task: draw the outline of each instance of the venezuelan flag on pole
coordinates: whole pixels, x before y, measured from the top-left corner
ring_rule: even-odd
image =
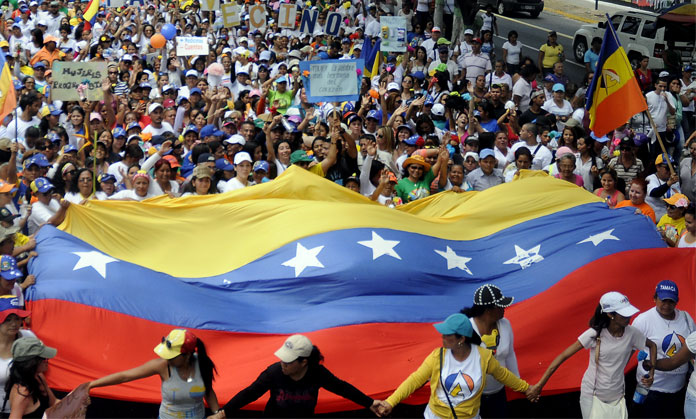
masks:
[[[380,50],[381,40],[378,36],[373,47],[372,42],[370,37],[366,35],[364,38],[363,46],[363,50],[360,57],[365,59],[365,67],[363,73],[365,77],[371,78],[379,74],[379,71],[381,55]]]
[[[96,15],[98,11],[100,4],[100,0],[90,0],[87,6],[83,15],[84,22],[89,23],[89,27],[93,26],[96,20]]]
[[[520,375],[531,383],[537,381],[550,362],[584,331],[601,295],[610,290],[622,291],[642,311],[654,306],[652,294],[658,280],[673,277],[681,291],[680,308],[694,312],[696,249],[667,249],[651,221],[629,209],[610,210],[600,198],[572,184],[527,170],[521,179],[480,192],[462,193],[444,192],[392,210],[304,170],[293,166],[274,181],[223,194],[179,198],[159,197],[142,202],[90,201],[85,205],[71,205],[60,229],[45,225],[36,237],[39,256],[31,261],[29,271],[38,278],[27,294],[34,332],[48,345],[59,348],[47,376],[52,387],[68,391],[83,382],[137,365],[155,357],[151,349],[174,327],[188,328],[204,340],[220,374],[214,386],[222,403],[252,382],[276,358],[272,355],[290,333],[305,333],[325,354],[327,367],[371,396],[381,399],[394,390],[442,340],[432,324],[473,303],[474,290],[485,283],[496,284],[516,301],[505,313],[513,326]],[[154,377],[122,385],[96,389],[94,395],[135,401],[160,402],[160,379]],[[570,358],[545,387],[549,393],[577,390],[588,361],[586,355]],[[357,409],[354,404],[331,393],[321,393],[317,412]],[[408,402],[425,403],[429,393],[424,388]],[[259,400],[250,407],[261,410],[265,401]]]
[[[596,69],[595,75],[587,92],[586,109],[589,113],[590,121],[590,128],[598,137],[606,134],[623,124],[634,115],[647,109],[647,104],[636,80],[631,66],[626,54],[618,39],[613,27],[608,19]]]
[[[4,53],[0,53],[0,121],[1,121],[16,108],[16,93],[13,82],[10,68],[5,60]]]

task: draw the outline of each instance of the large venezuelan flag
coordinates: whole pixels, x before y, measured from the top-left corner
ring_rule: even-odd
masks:
[[[6,116],[13,112],[17,104],[16,93],[12,78],[11,70],[4,57],[4,53],[0,53],[0,124]]]
[[[61,228],[43,227],[37,237],[39,257],[33,260],[29,271],[37,276],[37,284],[29,289],[28,298],[35,333],[59,351],[48,372],[51,386],[68,390],[83,382],[153,359],[153,348],[172,327],[190,328],[205,341],[221,375],[214,386],[222,403],[252,382],[267,365],[277,361],[272,354],[290,333],[305,333],[324,352],[328,368],[375,398],[386,397],[442,340],[431,324],[471,304],[474,290],[484,283],[495,283],[516,301],[506,312],[515,332],[515,344],[522,377],[535,382],[555,356],[583,332],[601,294],[609,290],[623,291],[641,310],[651,307],[655,283],[664,278],[676,280],[681,290],[680,309],[694,309],[694,251],[667,250],[650,220],[629,210],[611,210],[596,196],[566,182],[537,174],[481,192],[437,194],[397,209],[389,209],[306,171],[292,167],[276,180],[227,194],[175,199],[161,197],[140,203],[92,201],[84,206],[72,205]],[[95,395],[147,402],[160,402],[160,380],[150,379],[96,390]],[[545,388],[549,393],[578,389],[588,355],[579,355],[565,363]],[[329,393],[321,393],[318,412],[354,409],[358,407]],[[426,402],[428,390],[421,390],[410,402]],[[252,406],[261,409],[263,400]]]
[[[589,113],[590,121],[590,128],[598,137],[606,134],[625,123],[634,115],[647,109],[647,104],[635,78],[632,68],[625,52],[619,41],[612,25],[608,20],[594,76],[586,95],[586,109]]]

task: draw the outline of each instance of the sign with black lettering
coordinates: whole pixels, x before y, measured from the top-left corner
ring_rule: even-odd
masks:
[[[107,62],[74,62],[54,61],[52,69],[53,76],[52,93],[53,100],[74,101],[84,100],[95,101],[103,100],[102,81],[107,75]]]
[[[359,59],[357,60],[332,60],[304,61],[300,62],[300,71],[303,78],[303,82],[306,89],[308,101],[312,103],[335,101],[352,101],[359,100],[359,92],[361,76],[364,65],[364,60]]]

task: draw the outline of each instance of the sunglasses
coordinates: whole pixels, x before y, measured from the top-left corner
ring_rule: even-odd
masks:
[[[166,337],[162,337],[162,344],[164,345],[169,349],[173,348],[172,347],[172,343]]]

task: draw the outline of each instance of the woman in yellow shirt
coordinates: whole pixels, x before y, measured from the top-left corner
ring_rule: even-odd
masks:
[[[404,381],[381,405],[378,411],[381,416],[389,415],[395,406],[429,381],[431,392],[429,402],[424,413],[425,419],[446,418],[473,418],[478,416],[482,391],[486,384],[486,375],[490,374],[503,384],[518,392],[523,392],[531,400],[536,400],[537,396],[536,389],[530,388],[529,384],[501,366],[490,351],[479,346],[481,342],[479,336],[473,333],[473,328],[469,319],[466,315],[458,313],[449,316],[444,322],[433,325],[442,335],[443,347],[435,349],[424,361],[421,366]]]
[[[539,52],[538,65],[543,77],[544,76],[553,72],[553,67],[555,63],[564,61],[564,53],[563,46],[557,42],[557,35],[556,31],[550,31],[548,35],[548,42],[540,46]]]

